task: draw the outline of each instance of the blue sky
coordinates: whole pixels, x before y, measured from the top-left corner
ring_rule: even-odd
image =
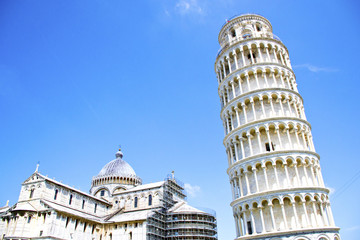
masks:
[[[36,164],[40,160],[40,172],[88,192],[91,179],[112,158],[121,143],[125,158],[145,183],[161,180],[174,169],[176,177],[189,185],[189,201],[192,205],[211,208],[217,211],[219,239],[234,239],[235,231],[230,204],[231,193],[226,172],[227,164],[225,149],[222,144],[223,130],[219,115],[220,108],[214,64],[218,48],[217,35],[226,19],[237,14],[258,13],[269,19],[276,35],[280,37],[289,50],[299,89],[305,101],[305,110],[312,129],[316,150],[321,156],[322,172],[326,185],[332,189],[331,202],[336,224],[341,228],[342,239],[355,240],[360,233],[359,177],[360,161],[358,153],[359,143],[359,107],[358,103],[359,73],[360,8],[358,1],[279,1],[222,0],[82,1],[15,1],[5,0],[0,2],[0,155],[2,172],[0,176],[0,205],[16,203],[21,183],[35,170]]]

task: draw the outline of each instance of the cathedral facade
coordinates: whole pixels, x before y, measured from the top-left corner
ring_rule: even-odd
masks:
[[[93,177],[90,192],[86,193],[43,175],[36,170],[29,178],[22,183],[19,199],[15,205],[0,208],[0,239],[12,240],[35,239],[57,240],[80,239],[109,240],[142,240],[200,239],[217,240],[217,225],[215,215],[195,208],[187,204],[186,197],[182,183],[170,175],[163,181],[146,184],[142,184],[142,179],[138,177],[133,169],[123,158],[123,153],[119,150],[116,154],[116,158],[104,166],[97,176]]]
[[[329,201],[329,189],[325,187],[320,168],[320,156],[316,153],[311,132],[311,126],[306,118],[302,98],[298,91],[294,73],[291,66],[288,50],[281,40],[274,34],[271,23],[264,17],[254,14],[246,14],[231,18],[221,28],[218,39],[221,47],[216,58],[215,67],[219,86],[218,91],[222,108],[220,116],[223,122],[225,136],[223,142],[226,148],[228,160],[228,173],[232,191],[232,207],[236,231],[236,239],[289,239],[340,240],[339,228],[335,225]]]

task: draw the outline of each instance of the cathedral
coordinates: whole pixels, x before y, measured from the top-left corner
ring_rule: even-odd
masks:
[[[17,203],[11,207],[7,206],[0,208],[0,239],[9,240],[38,239],[55,240],[82,239],[105,240],[141,240],[200,239],[213,240],[217,239],[217,226],[215,214],[202,211],[187,204],[185,192],[182,183],[174,177],[174,174],[170,175],[163,181],[153,183],[143,184],[141,179],[127,162],[123,160],[123,153],[119,150],[116,154],[116,158],[104,166],[97,176],[93,177],[90,192],[86,193],[43,175],[37,170],[22,183],[19,199]]]

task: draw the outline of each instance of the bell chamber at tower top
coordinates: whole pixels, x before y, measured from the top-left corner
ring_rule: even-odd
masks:
[[[222,47],[227,44],[235,40],[242,40],[254,37],[272,37],[273,35],[272,31],[272,27],[269,21],[261,16],[255,15],[245,15],[239,18],[235,21],[229,22],[232,19],[227,20],[228,26],[224,27],[226,24],[223,27],[219,34],[219,42]]]

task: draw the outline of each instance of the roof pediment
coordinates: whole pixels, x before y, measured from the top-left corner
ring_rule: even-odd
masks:
[[[42,175],[37,172],[35,172],[22,183],[23,185],[26,184],[37,182],[45,180],[45,179]]]

